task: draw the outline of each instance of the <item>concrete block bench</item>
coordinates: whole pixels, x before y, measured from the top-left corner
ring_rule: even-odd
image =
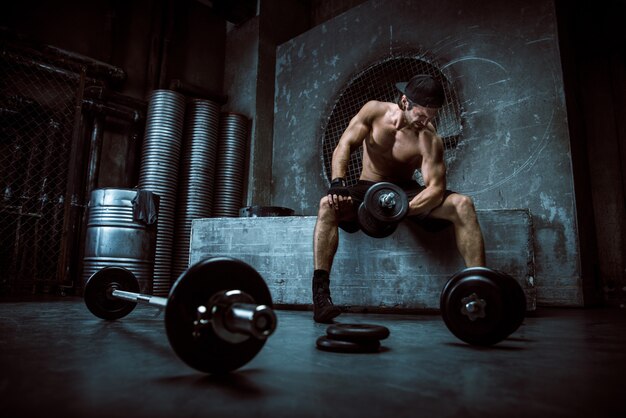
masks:
[[[427,232],[410,222],[402,222],[392,235],[383,239],[371,238],[361,232],[350,234],[340,230],[340,242],[331,274],[331,289],[333,301],[346,309],[358,312],[371,311],[421,311],[438,310],[441,290],[451,275],[465,266],[458,252],[452,227],[438,233]],[[193,220],[190,248],[190,264],[195,263],[207,257],[228,256],[247,262],[263,276],[269,287],[276,306],[308,308],[311,303],[311,281],[313,270],[312,252],[313,232],[316,216],[294,216],[290,217],[227,218],[206,218]],[[486,254],[488,266],[509,273],[519,281],[526,293],[528,311],[536,308],[536,295],[534,287],[534,258],[531,213],[527,210],[479,210],[477,214],[485,239]]]

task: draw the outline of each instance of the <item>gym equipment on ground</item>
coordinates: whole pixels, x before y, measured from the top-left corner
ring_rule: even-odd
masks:
[[[484,267],[470,267],[462,270],[453,275],[443,288],[440,299],[440,307],[443,319],[449,330],[461,340],[470,344],[486,346],[495,344],[505,339],[520,327],[523,321],[526,309],[526,300],[524,292],[519,283],[511,275]]]
[[[328,351],[346,353],[374,353],[380,351],[380,341],[376,340],[364,342],[355,342],[332,339],[325,335],[322,335],[316,341],[316,347],[321,350]]]
[[[316,341],[317,348],[326,351],[349,353],[372,353],[380,351],[380,340],[387,338],[390,333],[389,329],[383,326],[371,324],[331,324],[326,331],[326,335],[319,337]]]
[[[378,340],[382,340],[388,338],[390,332],[388,328],[380,325],[370,324],[356,324],[338,323],[327,326],[327,336],[332,339],[339,340],[356,342]]]
[[[398,186],[392,183],[384,182],[380,182],[371,186],[365,194],[363,202],[359,205],[358,212],[358,223],[365,234],[375,238],[380,238],[388,236],[396,230],[398,223],[408,214],[409,202],[406,193]]]
[[[264,345],[266,340],[275,330],[277,321],[272,305],[271,295],[264,280],[255,269],[242,261],[226,257],[219,257],[204,260],[190,267],[180,276],[172,287],[168,298],[156,297],[137,293],[139,287],[133,273],[123,268],[115,267],[104,268],[93,274],[85,285],[84,300],[89,310],[101,319],[114,320],[128,315],[138,303],[145,303],[165,309],[165,327],[169,342],[176,354],[190,367],[206,373],[225,373],[239,368],[254,358]]]

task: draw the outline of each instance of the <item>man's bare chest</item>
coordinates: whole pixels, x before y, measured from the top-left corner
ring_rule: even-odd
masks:
[[[418,164],[422,156],[419,141],[419,137],[413,131],[397,130],[395,128],[381,127],[375,127],[367,141],[368,152],[374,157],[378,156],[400,164],[409,164],[413,165]]]

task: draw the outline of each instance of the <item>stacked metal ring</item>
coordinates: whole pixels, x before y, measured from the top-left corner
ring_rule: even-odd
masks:
[[[155,90],[150,94],[142,154],[142,159],[139,178],[139,188],[154,192],[160,196],[160,204],[153,281],[153,294],[158,295],[168,295],[171,283],[171,270],[175,221],[176,199],[178,183],[178,172],[185,112],[185,96],[170,90]]]
[[[246,152],[248,140],[248,131],[249,119],[242,115],[224,112],[220,118],[219,150],[215,183],[213,210],[213,217],[237,217],[242,204],[244,181]]]
[[[214,179],[218,142],[220,105],[209,100],[189,99],[187,103],[186,118],[180,166],[179,190],[177,200],[177,205],[174,258],[172,265],[172,276],[177,277],[188,268],[191,228],[193,219],[210,217],[212,211]]]

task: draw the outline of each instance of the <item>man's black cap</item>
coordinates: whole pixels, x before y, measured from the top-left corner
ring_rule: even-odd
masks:
[[[435,108],[440,108],[443,104],[445,100],[444,90],[442,84],[432,76],[427,74],[419,74],[414,76],[407,82],[396,83],[396,87],[412,102],[424,107]]]

